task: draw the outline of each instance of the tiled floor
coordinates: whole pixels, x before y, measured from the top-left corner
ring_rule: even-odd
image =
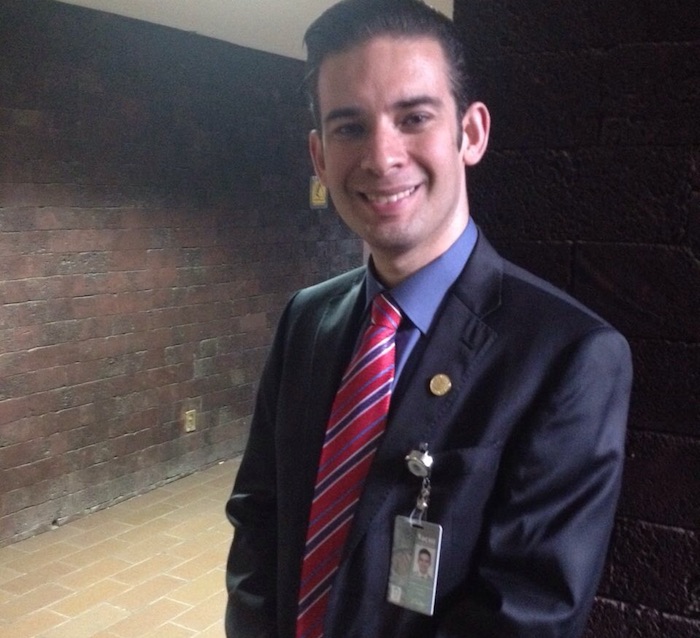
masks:
[[[6,638],[223,638],[224,567],[232,530],[224,515],[223,508],[238,466],[238,459],[218,465],[107,509],[67,524],[58,529],[0,549],[0,636]]]

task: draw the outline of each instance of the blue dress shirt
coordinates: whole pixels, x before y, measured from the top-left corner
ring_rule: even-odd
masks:
[[[411,353],[420,339],[426,337],[445,295],[465,266],[476,243],[478,233],[476,225],[470,218],[464,231],[448,250],[389,291],[391,299],[399,306],[403,319],[396,338],[396,369],[394,383],[398,380]],[[387,289],[377,279],[370,259],[366,280],[366,313],[375,295]]]

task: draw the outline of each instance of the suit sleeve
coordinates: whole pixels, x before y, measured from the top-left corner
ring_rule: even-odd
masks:
[[[516,429],[502,460],[497,486],[487,512],[482,540],[474,558],[475,570],[464,590],[452,600],[442,617],[437,635],[441,638],[576,638],[582,634],[603,568],[621,483],[627,413],[632,374],[630,351],[625,339],[612,329],[600,327],[563,355],[550,373],[544,393]]]
[[[275,412],[283,355],[283,337],[285,318],[283,316],[261,378],[247,446],[231,495],[226,505],[226,514],[235,529],[226,569],[226,583],[228,594],[225,622],[226,636],[230,638],[272,638],[276,636],[277,508],[275,445]]]

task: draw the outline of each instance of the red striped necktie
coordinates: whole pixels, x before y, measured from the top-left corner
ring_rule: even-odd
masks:
[[[370,322],[345,373],[335,397],[320,458],[310,516],[302,571],[296,637],[301,638],[319,638],[323,636],[323,623],[330,591],[366,476],[385,427],[394,377],[395,355],[395,335],[401,319],[400,311],[382,294],[378,294],[373,301]]]

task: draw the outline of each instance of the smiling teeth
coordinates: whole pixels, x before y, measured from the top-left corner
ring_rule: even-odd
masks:
[[[394,203],[398,201],[411,195],[416,189],[416,186],[395,194],[389,195],[378,195],[366,194],[367,199],[373,203],[382,204],[387,204]]]

